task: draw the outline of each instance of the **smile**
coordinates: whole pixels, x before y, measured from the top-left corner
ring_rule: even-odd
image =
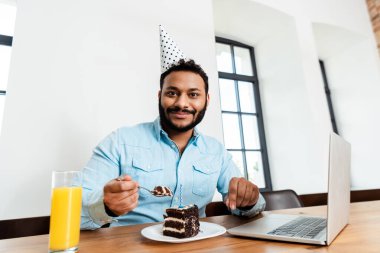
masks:
[[[188,116],[192,116],[192,114],[191,113],[178,111],[179,112],[170,112],[170,114],[172,114],[175,118],[180,119],[184,119],[188,117]]]

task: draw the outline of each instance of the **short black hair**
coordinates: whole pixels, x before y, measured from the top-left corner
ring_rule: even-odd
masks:
[[[177,71],[189,71],[197,74],[201,76],[203,80],[204,81],[206,94],[208,94],[209,85],[208,84],[208,77],[207,75],[200,65],[196,64],[194,60],[190,59],[188,60],[180,59],[178,63],[176,63],[172,64],[168,70],[161,74],[160,81],[160,89],[162,89],[165,77],[169,75],[171,73]]]

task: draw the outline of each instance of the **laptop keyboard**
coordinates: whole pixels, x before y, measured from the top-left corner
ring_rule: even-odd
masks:
[[[269,232],[268,234],[292,237],[298,237],[302,238],[313,239],[320,232],[326,227],[326,219],[322,218],[310,217],[299,217]]]

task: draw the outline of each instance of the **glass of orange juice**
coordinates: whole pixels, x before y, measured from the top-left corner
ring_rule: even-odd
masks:
[[[81,207],[82,199],[82,175],[80,171],[54,171],[52,177],[52,189],[50,222],[49,243],[49,252],[77,252],[78,248],[80,231]]]

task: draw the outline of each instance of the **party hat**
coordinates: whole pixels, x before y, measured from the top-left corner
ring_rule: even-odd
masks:
[[[174,64],[178,63],[180,59],[185,59],[186,57],[184,53],[178,47],[174,41],[168,34],[165,30],[162,25],[159,25],[160,32],[161,58],[161,73],[163,73],[167,70]]]

